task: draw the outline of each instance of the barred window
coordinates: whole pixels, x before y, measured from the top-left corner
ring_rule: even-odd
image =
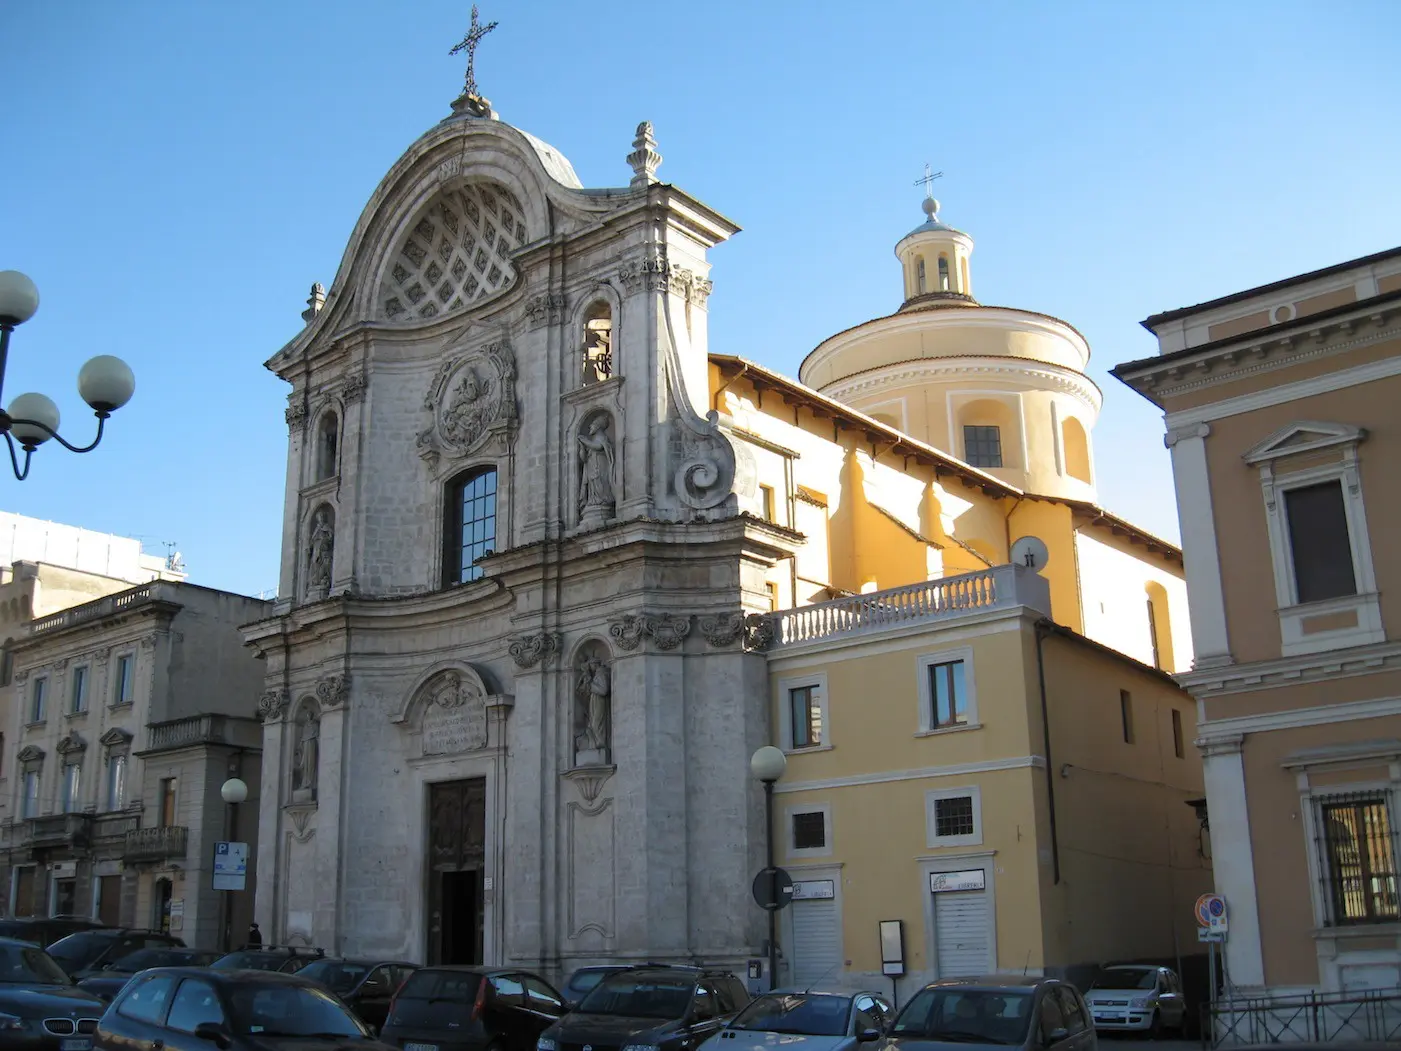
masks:
[[[955,796],[935,800],[935,837],[942,838],[960,836],[970,836],[975,834],[974,809],[972,796]]]
[[[821,849],[826,846],[825,825],[825,813],[821,811],[796,813],[792,814],[793,836],[793,847],[798,850]]]
[[[1320,804],[1321,848],[1324,889],[1332,911],[1331,922],[1336,925],[1396,921],[1401,915],[1398,909],[1395,835],[1385,795],[1374,793],[1329,798]]]
[[[967,425],[963,427],[965,460],[968,464],[981,468],[999,468],[1003,466],[1003,462],[999,427]]]

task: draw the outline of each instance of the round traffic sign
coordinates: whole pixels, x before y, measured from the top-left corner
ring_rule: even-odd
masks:
[[[1221,896],[1213,893],[1200,895],[1195,904],[1194,909],[1195,917],[1199,925],[1204,928],[1209,928],[1220,924],[1225,914],[1225,901]]]
[[[759,871],[753,882],[752,891],[754,899],[759,906],[767,911],[781,910],[791,902],[793,894],[793,882],[790,875],[785,870],[775,867],[767,867]]]

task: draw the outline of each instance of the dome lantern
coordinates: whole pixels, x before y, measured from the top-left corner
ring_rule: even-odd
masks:
[[[942,305],[976,305],[972,297],[968,262],[973,249],[973,240],[969,235],[942,222],[939,218],[940,201],[927,195],[921,206],[927,219],[898,242],[894,251],[902,266],[904,289],[902,310],[916,307],[921,308]]]

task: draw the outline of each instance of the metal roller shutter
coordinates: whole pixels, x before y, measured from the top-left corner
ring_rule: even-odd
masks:
[[[979,976],[990,971],[988,917],[985,891],[947,892],[934,894],[937,962],[939,978]]]
[[[832,980],[841,975],[843,962],[841,944],[840,917],[834,900],[793,901],[790,906],[792,927],[792,946],[791,951],[792,985],[800,987]]]

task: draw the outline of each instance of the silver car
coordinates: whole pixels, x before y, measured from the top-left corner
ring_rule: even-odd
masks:
[[[1074,986],[1053,978],[1019,975],[997,975],[979,978],[939,980],[922,988],[905,1005],[886,1034],[889,1051],[966,1051],[973,1046],[992,1048],[1018,1047],[1031,1051],[1097,1051],[1097,1037],[1084,1000]]]
[[[1166,1031],[1185,1036],[1187,1007],[1181,984],[1174,972],[1167,968],[1151,965],[1125,965],[1107,966],[1097,975],[1086,995],[1096,1028],[1101,1031],[1137,1031],[1159,1036]]]
[[[700,1051],[852,1051],[860,1044],[869,1044],[879,1040],[890,1020],[891,1009],[886,997],[874,992],[834,992],[777,990],[754,999],[722,1030],[702,1044]]]

